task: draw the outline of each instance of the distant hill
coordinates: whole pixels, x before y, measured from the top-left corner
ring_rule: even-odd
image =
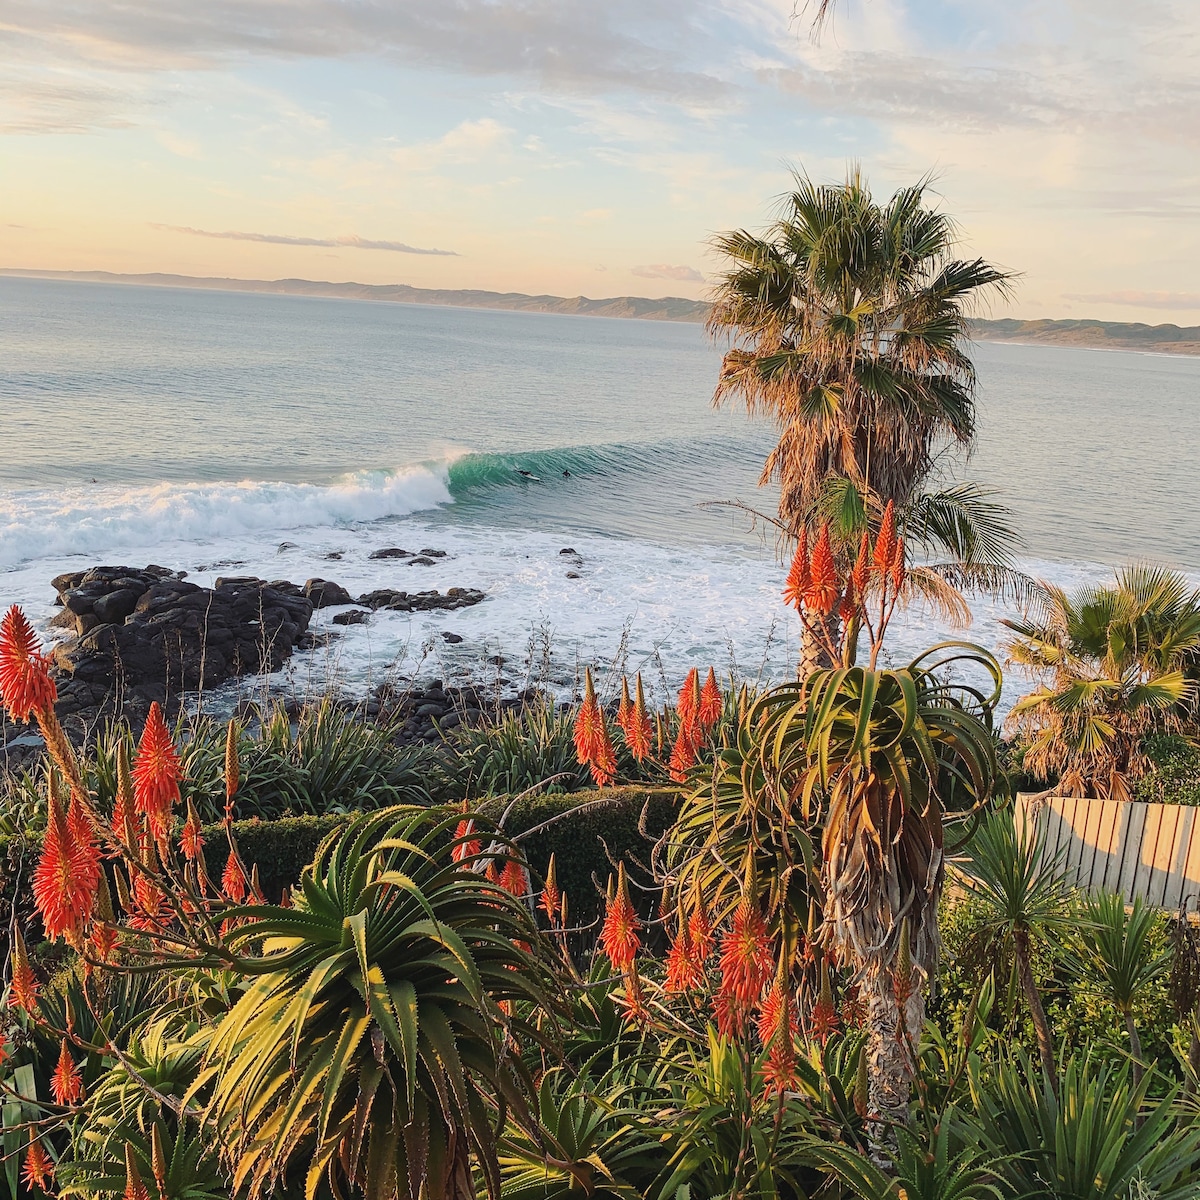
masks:
[[[107,272],[41,271],[4,269],[2,275],[120,284],[328,297],[455,307],[494,309],[560,314],[693,322],[704,321],[708,310],[707,303],[672,297],[657,299],[628,296],[601,299],[542,296],[474,290],[425,289],[402,284],[379,285],[287,279],[269,281],[165,274],[119,274]]]
[[[0,275],[121,284],[311,296],[457,307],[701,323],[708,317],[708,303],[675,297],[657,299],[629,296],[596,299],[580,296],[571,298],[473,290],[429,289],[400,284],[375,285],[294,279],[256,280],[164,274],[121,274],[98,271],[85,272],[0,269]],[[1200,326],[1153,325],[1092,320],[1030,320],[1002,319],[972,321],[972,331],[979,340],[1043,344],[1087,348],[1102,348],[1200,355]]]
[[[1149,325],[1142,323],[1106,322],[1095,320],[1032,320],[999,319],[973,321],[973,329],[979,340],[1046,344],[1087,348],[1104,348],[1200,355],[1200,326],[1182,327],[1172,324]]]

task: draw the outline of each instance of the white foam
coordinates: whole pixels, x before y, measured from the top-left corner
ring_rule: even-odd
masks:
[[[161,545],[179,542],[209,543],[257,533],[284,533],[298,529],[373,521],[428,509],[451,502],[445,466],[416,466],[392,472],[363,472],[326,486],[303,483],[246,481],[234,483],[165,483],[134,488],[78,487],[0,493],[0,572],[49,555],[87,555],[94,561],[117,551],[139,551],[154,557]]]

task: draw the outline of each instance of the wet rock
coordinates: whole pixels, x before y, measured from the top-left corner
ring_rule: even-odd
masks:
[[[424,556],[430,558],[445,558],[449,556],[446,551],[424,548],[418,552],[420,556]]]
[[[285,541],[278,545],[277,550],[277,554],[298,548],[296,543]]]
[[[464,639],[461,635],[448,631],[442,631],[441,636],[446,643],[451,644],[458,644],[462,643]]]
[[[347,626],[365,624],[370,620],[370,613],[362,609],[354,609],[349,611],[337,614],[332,619],[333,624],[341,626]]]
[[[142,592],[129,588],[122,588],[97,598],[92,607],[92,611],[98,622],[104,624],[114,624],[121,623],[134,611]]]
[[[468,588],[454,588],[443,594],[436,590],[413,592],[385,588],[372,591],[357,598],[357,603],[373,610],[386,609],[396,611],[426,611],[459,609],[481,603],[486,597],[482,591]]]
[[[344,551],[331,551],[322,556],[325,561],[340,561],[343,559]]]
[[[567,571],[565,577],[568,579],[579,579],[582,577],[579,572],[575,571]]]
[[[353,603],[352,598],[346,589],[337,583],[317,578],[307,580],[303,588],[303,593],[312,603],[315,610],[331,606],[347,605]]]
[[[398,548],[392,547],[374,551],[368,556],[370,560],[375,560],[405,558],[412,557],[411,552]]]
[[[418,556],[413,557],[408,560],[407,565],[421,565],[426,566],[433,565],[434,560],[422,554]]]
[[[569,556],[578,557],[577,551],[573,548],[564,548],[559,551],[560,556]]]

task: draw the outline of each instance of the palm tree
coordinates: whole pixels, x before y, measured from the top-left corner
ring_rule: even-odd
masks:
[[[1141,745],[1153,733],[1179,731],[1196,711],[1197,682],[1188,675],[1200,665],[1200,595],[1181,574],[1157,567],[1135,566],[1120,570],[1113,586],[1086,585],[1072,595],[1051,584],[1040,583],[1041,600],[1032,616],[1003,622],[1016,634],[1005,645],[1010,662],[1047,674],[1047,681],[1019,700],[1008,718],[1025,744],[1024,766],[1046,781],[1056,777],[1062,793],[1128,800],[1132,784],[1149,766]]]
[[[1077,976],[1090,982],[1109,998],[1121,1014],[1129,1036],[1132,1055],[1134,1085],[1140,1084],[1143,1072],[1143,1052],[1134,1014],[1137,1003],[1152,985],[1164,979],[1170,970],[1172,953],[1165,940],[1154,937],[1162,919],[1138,897],[1127,911],[1124,899],[1120,894],[1101,892],[1087,898],[1080,907],[1074,942],[1066,958]]]
[[[1060,860],[1047,852],[1044,832],[1039,828],[1017,830],[1010,812],[996,813],[979,826],[955,865],[970,896],[977,902],[982,918],[975,935],[978,947],[998,963],[1011,963],[1034,1025],[1042,1068],[1052,1087],[1057,1079],[1054,1039],[1033,974],[1032,957],[1036,945],[1050,935],[1063,933],[1071,924],[1068,905],[1071,891],[1061,871]]]
[[[964,352],[968,308],[983,291],[1004,289],[1008,276],[981,260],[954,259],[955,228],[950,218],[925,206],[926,181],[900,190],[883,205],[875,202],[856,168],[842,185],[816,184],[799,172],[780,219],[762,237],[740,230],[718,235],[714,246],[730,262],[716,289],[708,330],[730,340],[713,403],[740,398],[751,415],[762,413],[776,421],[781,437],[765,464],[760,482],[780,484],[779,514],[794,536],[817,508],[828,479],[847,479],[859,492],[904,509],[930,475],[939,449],[947,441],[966,448],[974,437],[974,368]]]
[[[434,809],[394,808],[356,818],[325,840],[294,894],[294,907],[250,906],[231,912],[233,967],[249,981],[241,997],[214,1029],[192,1094],[205,1097],[204,1119],[213,1128],[236,1189],[254,1197],[272,1194],[280,1185],[300,1184],[310,1200],[327,1182],[332,1194],[476,1200],[473,1164],[489,1197],[498,1195],[497,1113],[526,1116],[531,1085],[505,1039],[535,1040],[538,1032],[510,1014],[517,1000],[547,1007],[540,935],[524,903],[473,869],[492,853],[452,836],[462,813]],[[452,862],[451,846],[460,846],[469,856]]]

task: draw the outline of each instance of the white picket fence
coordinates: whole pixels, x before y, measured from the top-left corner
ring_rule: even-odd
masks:
[[[1023,793],[1017,799],[1015,817],[1019,828],[1034,819],[1045,831],[1048,854],[1060,854],[1069,878],[1079,888],[1120,892],[1130,902],[1137,896],[1156,908],[1200,910],[1200,810],[1195,807],[1062,797],[1035,799]]]

